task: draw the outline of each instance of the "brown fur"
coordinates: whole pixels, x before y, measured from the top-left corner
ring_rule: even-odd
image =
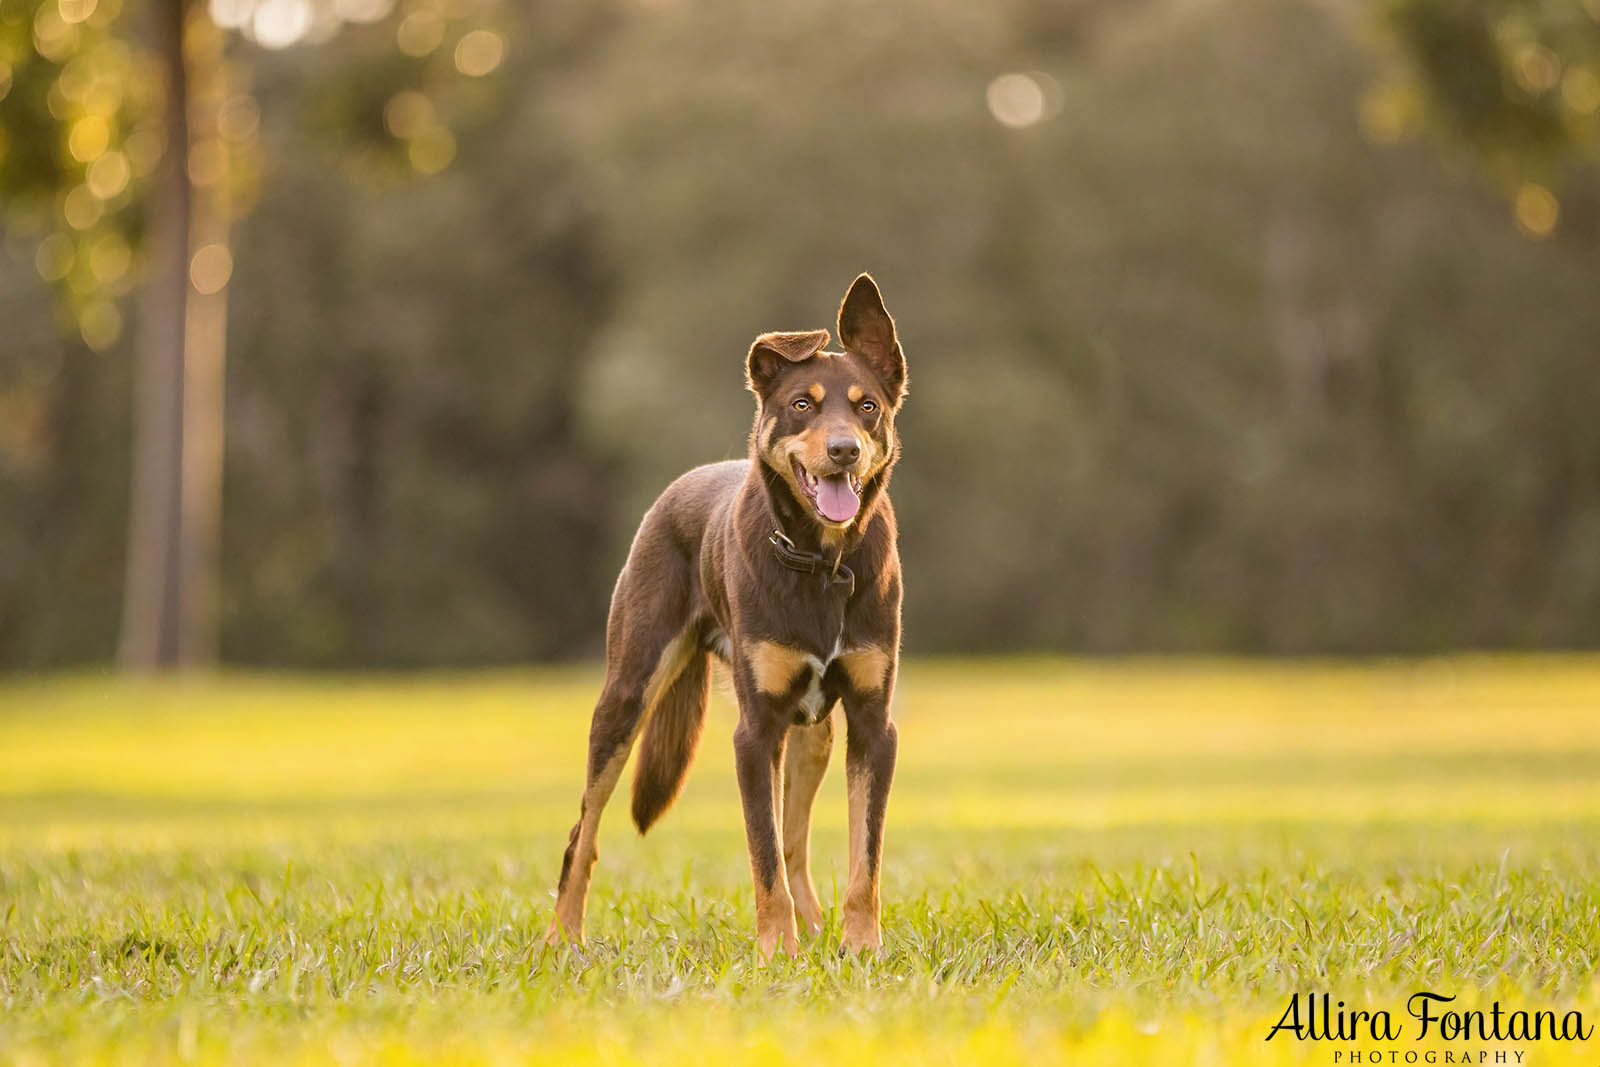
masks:
[[[681,790],[704,723],[709,654],[727,661],[741,711],[733,742],[755,890],[758,947],[763,956],[797,949],[797,931],[818,932],[824,917],[809,871],[810,809],[833,747],[832,706],[843,703],[850,807],[850,879],[842,913],[843,944],[853,951],[881,946],[878,890],[883,825],[898,740],[890,709],[899,648],[901,585],[894,516],[885,489],[900,448],[892,424],[905,395],[905,366],[895,327],[872,280],[863,274],[851,285],[838,314],[842,352],[827,352],[828,330],[761,334],[746,357],[746,381],[758,400],[748,459],[696,468],[670,485],[642,521],[613,595],[606,642],[606,677],[591,725],[587,785],[563,863],[550,938],[581,940],[598,823],[636,736],[644,738],[634,784],[632,813],[641,833],[653,825]],[[849,476],[860,506],[847,522],[827,520],[801,483]],[[821,553],[820,574],[785,568],[769,539],[781,530],[797,551]]]

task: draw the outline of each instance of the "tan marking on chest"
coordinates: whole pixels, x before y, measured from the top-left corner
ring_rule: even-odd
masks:
[[[756,688],[763,693],[774,695],[786,692],[793,683],[802,669],[808,667],[808,655],[800,650],[769,641],[757,641],[751,649],[748,658]]]
[[[819,404],[825,399],[826,393],[825,387],[820,383],[813,383],[808,390],[808,394]]]
[[[852,404],[859,403],[864,394],[862,388],[858,385],[851,385],[847,391],[848,398]]]
[[[890,662],[889,653],[879,648],[870,646],[842,653],[838,658],[853,688],[860,692],[876,692],[884,689]]]

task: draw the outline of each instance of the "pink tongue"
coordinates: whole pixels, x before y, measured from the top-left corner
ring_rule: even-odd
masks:
[[[859,497],[851,488],[846,475],[819,478],[817,489],[817,503],[819,511],[830,521],[842,523],[851,520],[856,514],[860,505]]]

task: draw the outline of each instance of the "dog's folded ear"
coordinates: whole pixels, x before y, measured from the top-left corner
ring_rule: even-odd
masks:
[[[747,381],[749,388],[759,396],[764,396],[786,362],[800,362],[813,356],[828,344],[830,333],[824,329],[804,332],[772,332],[759,335],[752,345],[747,360]]]
[[[887,390],[892,404],[898,406],[905,394],[906,372],[904,356],[898,341],[893,320],[885,308],[877,286],[869,274],[864,273],[857,277],[844,298],[839,311],[838,328],[840,339],[846,348],[861,357],[877,375]]]

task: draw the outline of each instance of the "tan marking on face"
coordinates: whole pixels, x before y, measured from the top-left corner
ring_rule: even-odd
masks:
[[[798,459],[809,471],[826,453],[822,443],[823,436],[814,427],[784,438],[767,451],[777,459],[781,459],[786,463],[791,459]]]
[[[827,465],[827,434],[821,426],[813,426],[798,434],[785,438],[776,449],[768,449],[769,454],[774,454],[774,465],[796,491],[796,500],[806,499],[794,477],[791,460],[796,460],[808,471],[814,472]]]
[[[814,383],[808,388],[807,392],[814,401],[820,404],[825,399],[826,393],[826,388],[820,383]]]
[[[758,439],[758,446],[761,451],[766,452],[770,447],[772,434],[774,433],[778,421],[776,415],[767,419],[763,426]]]
[[[748,659],[757,690],[763,693],[774,695],[786,692],[806,665],[807,655],[800,650],[769,641],[757,641],[752,648]]]
[[[780,442],[776,448],[769,448],[764,451],[771,459],[771,465],[789,486],[797,501],[805,501],[805,496],[797,480],[791,460],[796,459],[809,470],[810,466],[807,461],[811,451],[806,433],[789,437]]]
[[[841,525],[825,521],[809,501],[809,497],[800,486],[791,463],[796,459],[807,471],[814,472],[827,466],[830,462],[827,456],[827,433],[824,426],[814,425],[800,433],[783,439],[774,447],[767,447],[761,450],[769,459],[771,465],[789,486],[796,501],[805,505],[823,528],[824,547],[834,548],[847,529],[856,522],[856,516]],[[876,447],[872,439],[854,433],[868,459],[882,464],[881,459],[876,459]],[[869,471],[868,477],[876,471]]]
[[[814,471],[825,463],[827,455],[827,434],[821,426],[814,426],[793,437],[797,445],[795,451],[808,471]]]
[[[859,403],[864,395],[863,391],[859,385],[851,385],[847,391],[848,398],[852,404]]]
[[[862,458],[859,462],[859,469],[864,472],[863,482],[867,481],[877,474],[882,465],[882,459],[880,455],[876,439],[865,435],[857,434],[857,439],[861,448]]]
[[[870,646],[865,648],[852,650],[841,654],[838,659],[854,689],[859,692],[868,693],[880,691],[884,688],[890,661],[888,653],[881,648]]]

